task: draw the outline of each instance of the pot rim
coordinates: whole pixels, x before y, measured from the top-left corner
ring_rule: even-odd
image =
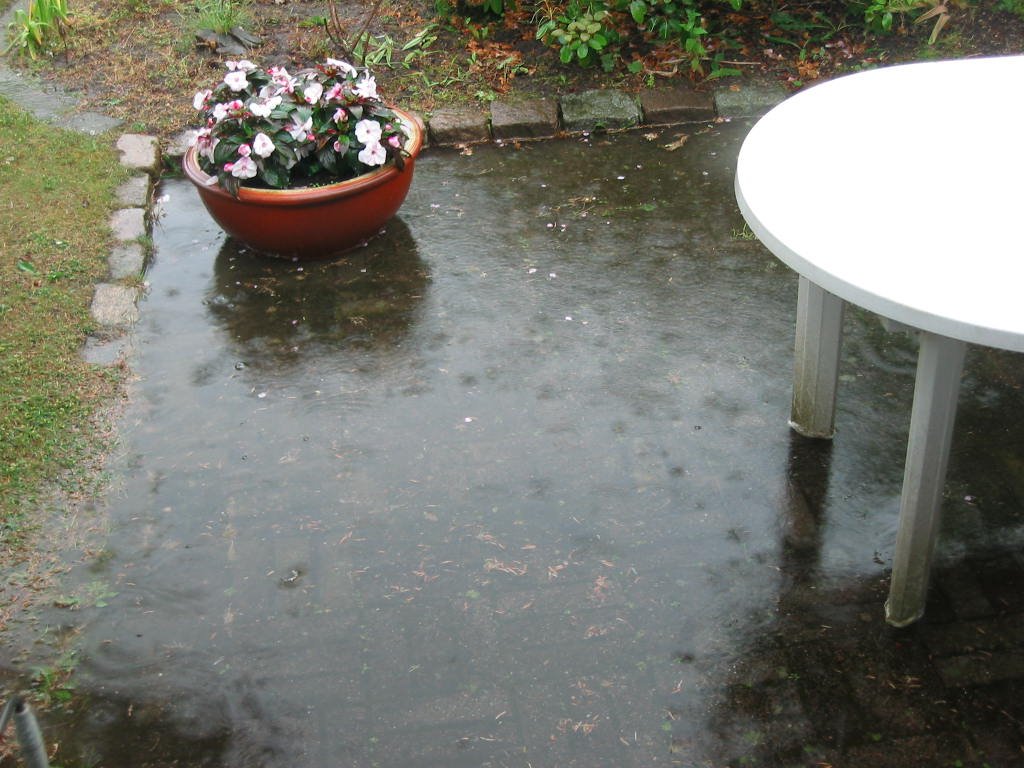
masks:
[[[240,186],[237,200],[252,203],[272,203],[276,205],[303,204],[314,203],[323,199],[334,198],[340,193],[363,191],[384,183],[397,174],[411,171],[411,167],[401,170],[392,164],[350,179],[315,187],[288,189],[268,189]],[[217,184],[216,178],[203,171],[196,158],[197,148],[194,144],[187,149],[182,161],[183,172],[199,188],[212,195],[237,199]],[[396,113],[411,130],[411,134],[404,147],[408,154],[407,163],[411,164],[422,148],[424,135],[418,119],[411,113],[396,107],[388,107]]]

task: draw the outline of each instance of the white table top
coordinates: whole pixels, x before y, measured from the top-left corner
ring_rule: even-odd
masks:
[[[750,227],[771,252],[800,274],[841,298],[908,325],[972,343],[1024,352],[1024,55],[893,66],[838,78],[798,93],[766,114],[746,137],[737,161],[736,194],[742,212]]]

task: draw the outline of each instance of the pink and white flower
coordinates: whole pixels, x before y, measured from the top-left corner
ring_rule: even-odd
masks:
[[[236,99],[226,103],[219,103],[214,106],[213,112],[213,116],[216,122],[220,122],[231,114],[243,109],[245,105],[241,100]]]
[[[276,148],[272,140],[264,132],[259,132],[255,137],[252,146],[253,151],[260,157],[265,158],[269,156],[274,152]]]
[[[372,75],[367,75],[355,83],[354,94],[363,99],[374,100],[379,99],[375,79]]]
[[[242,179],[249,179],[257,176],[258,168],[255,162],[249,156],[244,156],[233,163],[226,163],[223,170],[230,172],[232,176]]]
[[[290,75],[284,67],[271,67],[267,70],[271,78],[273,83],[279,87],[279,93],[284,92],[289,94],[294,92],[295,82],[294,78]]]
[[[272,111],[281,104],[282,100],[281,96],[274,96],[265,100],[255,100],[250,103],[249,108],[253,115],[264,118],[269,117]]]
[[[224,82],[233,91],[240,91],[245,89],[248,84],[246,73],[244,70],[235,70],[228,73],[224,78]]]
[[[342,73],[346,75],[351,74],[355,74],[357,71],[356,67],[345,61],[331,58],[326,58],[326,66],[337,68]]]
[[[382,129],[380,124],[374,120],[362,119],[356,123],[355,129],[355,133],[357,140],[365,145],[375,143],[379,143],[382,135]]]
[[[330,102],[338,98],[343,94],[344,88],[342,84],[337,82],[326,91],[324,95],[324,102]]]
[[[357,153],[362,172],[384,165],[401,151],[411,130],[389,114],[379,98],[376,81],[370,72],[338,59],[327,59],[327,64],[292,75],[283,67],[260,68],[245,59],[226,62],[226,72],[220,85],[193,93],[193,105],[198,111],[205,126],[195,134],[194,144],[204,170],[223,179],[228,175],[234,178],[225,186],[233,191],[241,180],[260,179],[272,186],[287,187],[292,180],[292,169],[320,169],[318,153],[329,146],[339,153]],[[338,175],[347,175],[348,168],[338,167]],[[237,148],[237,154],[222,151],[227,147]],[[224,163],[224,154],[232,155],[230,163]]]
[[[379,166],[384,164],[387,159],[387,154],[385,149],[379,141],[375,141],[366,145],[358,154],[359,161],[368,166]]]
[[[199,154],[207,158],[212,162],[213,158],[214,150],[219,139],[211,136],[211,129],[205,126],[197,131],[193,140]]]
[[[205,109],[209,99],[212,95],[212,90],[206,89],[195,93],[193,100],[193,105],[194,109],[199,110]]]
[[[310,104],[316,104],[319,100],[323,93],[323,86],[321,83],[314,81],[303,90],[303,96],[306,102]]]
[[[312,137],[311,129],[312,127],[312,117],[299,124],[296,117],[294,122],[285,127],[295,141],[308,140]]]

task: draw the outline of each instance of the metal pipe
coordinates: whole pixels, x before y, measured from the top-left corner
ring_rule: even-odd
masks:
[[[2,719],[4,727],[12,711],[21,754],[28,768],[49,768],[49,764],[45,744],[39,727],[30,707],[22,697],[15,697],[6,705]]]
[[[14,706],[17,699],[13,698],[8,700],[0,714],[0,739],[6,730],[9,721],[13,713]]]

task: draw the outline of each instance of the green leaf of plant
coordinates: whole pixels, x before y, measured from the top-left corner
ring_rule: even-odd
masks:
[[[630,13],[635,22],[639,25],[643,25],[646,17],[647,7],[646,3],[642,0],[633,0],[629,6]]]
[[[262,175],[267,184],[275,188],[285,188],[288,184],[289,179],[287,174],[283,172],[281,168],[275,165],[268,164],[264,166]]]
[[[218,175],[221,185],[228,193],[237,198],[241,182],[239,178],[231,175],[230,173],[220,172]]]
[[[275,154],[280,154],[280,161],[286,164],[289,162],[293,163],[297,161],[298,157],[294,149],[291,145],[291,136],[283,131],[276,134],[273,138],[276,147]]]
[[[225,163],[232,162],[238,159],[238,149],[242,142],[240,137],[234,136],[220,140],[214,150],[214,164],[219,167],[224,165]]]
[[[740,76],[744,73],[737,68],[729,67],[714,67],[711,72],[707,76],[707,80],[712,80],[723,77]]]
[[[337,156],[331,147],[325,147],[316,153],[318,160],[323,169],[332,174],[337,174]]]
[[[929,37],[929,45],[934,45],[941,31],[950,18],[950,15],[944,13],[938,17]]]
[[[33,275],[38,275],[39,273],[35,266],[31,262],[24,260],[19,260],[17,263],[17,269],[22,272]]]

